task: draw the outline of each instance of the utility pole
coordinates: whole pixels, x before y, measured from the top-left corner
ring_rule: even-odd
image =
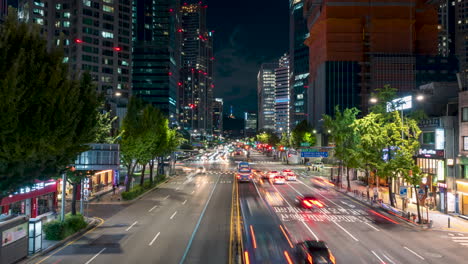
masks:
[[[65,206],[66,200],[65,195],[66,191],[66,183],[67,179],[66,172],[63,172],[62,175],[62,195],[61,212],[61,221],[63,222],[65,218]]]

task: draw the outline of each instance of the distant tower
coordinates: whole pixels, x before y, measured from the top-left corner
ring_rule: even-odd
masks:
[[[235,117],[233,113],[233,107],[231,104],[230,109],[230,113],[229,118],[234,119],[235,119]]]

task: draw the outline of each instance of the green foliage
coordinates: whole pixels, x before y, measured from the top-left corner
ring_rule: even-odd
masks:
[[[109,111],[102,111],[97,113],[98,125],[96,132],[94,143],[106,143],[111,144],[114,142],[114,138],[111,136],[112,124],[116,121],[118,117],[117,116],[111,117],[111,112]]]
[[[274,146],[278,145],[280,143],[280,139],[272,130],[266,129],[268,130],[264,130],[258,134],[257,135],[256,137],[257,141]]]
[[[289,147],[291,146],[291,142],[290,137],[286,134],[288,133],[283,132],[281,136],[281,141],[280,139],[279,145],[285,147]]]
[[[79,80],[69,74],[67,65],[63,63],[63,53],[58,49],[47,50],[47,42],[36,27],[18,22],[15,12],[11,12],[5,23],[0,25],[0,109],[1,113],[0,118],[0,183],[0,197],[15,190],[20,186],[31,184],[37,179],[41,180],[48,179],[56,175],[73,161],[80,152],[87,150],[86,144],[94,141],[97,125],[97,110],[100,103],[96,94],[96,90],[89,74],[84,74]]]
[[[130,191],[126,191],[121,194],[123,200],[133,200],[154,187],[167,178],[163,175],[159,175],[156,177],[154,182],[146,181],[143,186],[138,185],[133,187]]]
[[[64,222],[58,221],[60,220],[55,220],[45,224],[44,227],[45,239],[50,240],[60,240],[64,239],[69,236],[74,234],[79,231],[87,227],[87,223],[82,215],[79,214],[75,215],[67,214]]]
[[[315,134],[313,133],[313,129],[308,123],[306,120],[304,120],[301,122],[291,131],[290,144],[292,147],[297,148],[301,146],[301,143],[309,143],[311,147],[312,146],[314,145],[316,141]]]

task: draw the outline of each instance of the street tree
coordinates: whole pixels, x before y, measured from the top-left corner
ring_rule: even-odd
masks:
[[[356,122],[356,118],[359,112],[358,108],[347,108],[342,111],[340,110],[339,106],[336,106],[334,118],[333,116],[324,115],[324,124],[326,129],[331,131],[331,137],[335,144],[335,155],[347,169],[347,187],[350,191],[350,168],[358,168],[361,163],[361,157],[359,154],[358,144],[360,139],[357,131],[353,128],[353,124]]]
[[[291,146],[295,148],[299,148],[301,145],[301,143],[307,143],[311,146],[315,145],[316,139],[314,132],[313,134],[313,129],[306,120],[303,120],[292,129],[290,138]]]
[[[36,180],[45,180],[56,176],[72,163],[79,153],[88,149],[87,143],[92,142],[95,138],[97,123],[97,110],[100,104],[89,74],[84,74],[78,77],[70,74],[67,65],[63,63],[63,53],[60,47],[47,50],[47,40],[40,34],[39,29],[32,25],[19,22],[15,12],[11,12],[5,22],[0,25],[0,108],[0,127],[0,197],[15,191],[18,187],[31,184]]]

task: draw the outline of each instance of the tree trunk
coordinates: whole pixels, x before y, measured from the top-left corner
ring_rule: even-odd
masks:
[[[342,168],[341,160],[339,163],[338,172],[336,184],[338,188],[341,180]]]
[[[350,168],[348,167],[346,167],[347,171],[347,190],[350,191],[351,191],[350,178],[350,174],[349,176],[350,170]]]
[[[126,176],[127,178],[125,184],[125,190],[126,192],[130,191],[131,175],[131,169],[132,165],[130,163],[128,166],[127,172],[127,176]]]
[[[418,193],[417,190],[416,186],[414,186],[414,190],[416,195],[416,202],[417,206],[418,222],[421,223],[422,223],[421,220],[420,206],[419,202],[419,198],[417,194]]]
[[[72,215],[76,215],[76,204],[77,198],[78,184],[76,183],[72,183],[72,194],[71,209],[71,213]]]
[[[388,184],[389,196],[390,203],[392,207],[395,207],[395,205],[393,197],[393,192],[392,179],[394,178],[390,177],[389,177],[387,181]]]
[[[145,173],[146,163],[145,165],[144,163],[143,168],[141,172],[140,185],[141,186],[143,187],[144,183],[144,179]]]
[[[369,179],[370,181],[370,175],[369,170],[367,167],[365,171],[366,175],[367,186],[366,190],[367,194],[367,200],[371,199],[370,198],[370,194],[369,189],[370,184]]]
[[[150,172],[149,171],[150,175],[149,173],[150,180],[150,183],[153,184],[153,175],[154,163],[154,159],[152,159],[149,164],[149,168]]]

